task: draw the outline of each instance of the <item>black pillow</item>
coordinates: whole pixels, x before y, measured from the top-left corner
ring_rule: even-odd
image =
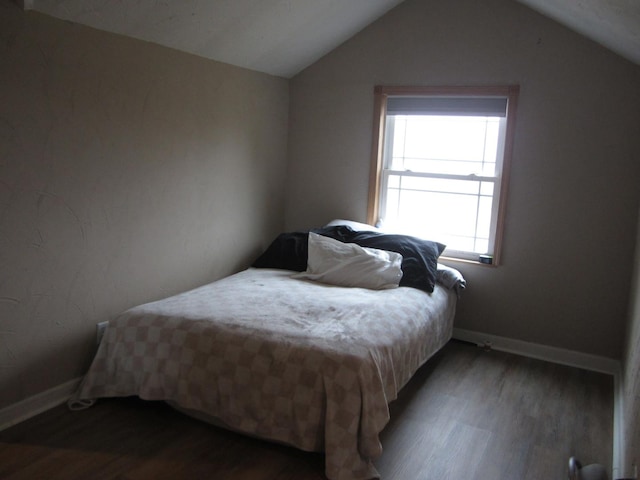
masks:
[[[292,232],[281,234],[275,239],[261,256],[254,262],[252,266],[258,268],[272,268],[296,271],[305,271],[307,267],[308,253],[308,232]]]
[[[369,231],[356,231],[345,225],[325,227],[310,230],[316,233],[347,243],[355,243],[363,247],[375,248],[400,253],[403,257],[402,266],[403,276],[400,282],[400,286],[408,286],[431,293],[435,285],[437,273],[437,261],[445,246],[439,243],[405,235],[391,234]],[[292,232],[279,235],[259,258],[254,262],[253,267],[262,268],[276,268],[297,271],[303,271],[307,269],[308,247],[308,232]]]

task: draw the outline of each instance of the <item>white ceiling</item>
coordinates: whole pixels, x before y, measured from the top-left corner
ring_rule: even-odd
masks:
[[[148,41],[241,67],[289,78],[311,64],[399,4],[404,0],[87,0],[15,0],[26,9],[32,9],[52,16],[112,32]],[[560,22],[640,65],[640,0],[515,0]]]
[[[640,65],[640,0],[517,0],[520,2],[586,36],[635,63]]]
[[[24,8],[36,10],[55,17],[163,45],[226,63],[283,77],[291,77],[323,56],[404,0],[124,0],[23,0]]]

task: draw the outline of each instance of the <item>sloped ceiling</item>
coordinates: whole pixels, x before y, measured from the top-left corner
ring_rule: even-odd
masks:
[[[640,65],[640,0],[517,0],[522,3],[584,35],[637,64]]]
[[[170,47],[222,62],[287,78],[292,76],[311,64],[374,21],[404,0],[126,0],[21,0],[25,9],[32,9],[59,18]]]
[[[112,32],[148,41],[241,67],[289,78],[308,66],[399,4],[404,0],[103,0],[14,0],[26,9],[32,9],[52,16]],[[632,61],[640,66],[640,0],[515,0],[573,29]]]

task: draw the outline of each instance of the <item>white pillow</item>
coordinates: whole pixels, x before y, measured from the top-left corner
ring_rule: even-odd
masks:
[[[373,289],[380,289],[397,288],[402,276],[401,266],[403,257],[399,253],[365,247],[361,247],[354,243],[344,243],[337,240],[310,232],[308,242],[308,262],[306,271],[293,275],[294,278],[307,279],[330,284],[349,287],[357,287]]]

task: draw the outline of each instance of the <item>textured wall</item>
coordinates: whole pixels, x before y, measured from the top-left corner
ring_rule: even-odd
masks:
[[[458,264],[469,281],[469,289],[460,303],[456,327],[620,359],[625,328],[640,189],[640,68],[579,35],[511,0],[408,0],[294,78],[291,83],[288,184],[291,190],[287,200],[286,229],[309,227],[340,216],[362,221],[366,218],[374,85],[492,85],[517,84],[521,86],[507,214],[502,267],[495,268]]]
[[[92,355],[96,323],[110,319],[125,308],[213,280],[246,266],[283,226],[283,184],[287,149],[288,87],[287,80],[232,67],[143,42],[82,27],[34,13],[25,13],[6,0],[0,0],[0,408],[83,374]]]

